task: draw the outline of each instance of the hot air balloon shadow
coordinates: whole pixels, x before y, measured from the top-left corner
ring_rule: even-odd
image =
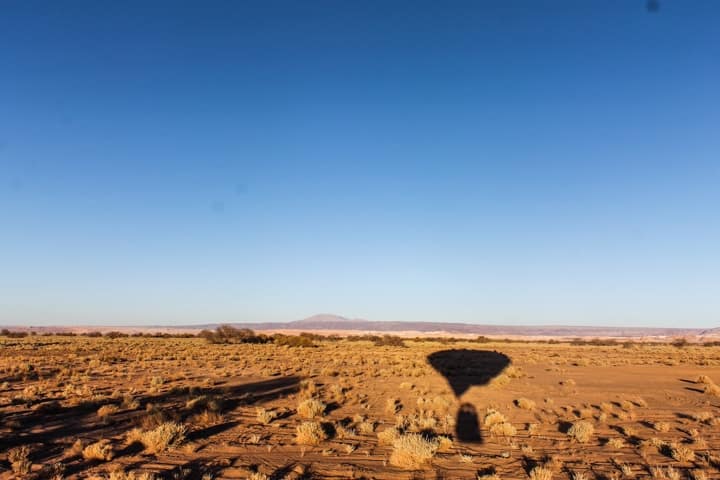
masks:
[[[463,349],[454,349],[435,352],[429,355],[427,359],[434,369],[444,376],[458,399],[472,386],[481,386],[487,384],[504,370],[510,363],[510,359],[505,355],[494,351]],[[474,406],[469,403],[462,403],[458,411],[456,425],[456,437],[459,441],[471,443],[482,443],[477,412]]]

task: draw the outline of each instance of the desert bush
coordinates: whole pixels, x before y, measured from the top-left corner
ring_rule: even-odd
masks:
[[[374,345],[378,346],[406,347],[405,341],[401,337],[394,335],[384,335],[374,340]]]
[[[271,476],[270,478],[268,475],[261,472],[252,472],[247,478],[247,480],[270,480]]]
[[[575,440],[581,443],[587,443],[591,438],[594,432],[594,426],[589,422],[581,420],[573,423],[566,433]]]
[[[198,336],[213,344],[249,343],[254,344],[268,343],[272,340],[265,335],[258,335],[253,331],[246,328],[238,329],[229,325],[220,325],[215,331],[205,330],[201,331]]]
[[[526,398],[519,398],[514,401],[517,407],[527,410],[532,410],[535,408],[536,404],[534,401]]]
[[[424,465],[431,461],[438,449],[439,445],[437,441],[415,433],[410,433],[399,436],[393,443],[393,449],[390,458],[390,464],[401,468],[410,469],[419,469]]]
[[[711,384],[706,384],[704,388],[704,393],[706,393],[710,394],[714,396],[720,396],[720,386],[717,385],[713,383],[709,383]]]
[[[666,422],[658,421],[660,422],[654,422],[652,423],[653,429],[659,432],[663,432],[664,433],[669,431],[670,429],[670,424]]]
[[[12,471],[16,474],[23,475],[29,473],[33,463],[29,460],[30,450],[29,446],[19,446],[8,451],[8,460],[10,463]]]
[[[322,416],[325,412],[326,406],[324,403],[319,400],[312,398],[299,402],[297,409],[297,413],[303,418],[307,419],[311,419]]]
[[[496,410],[492,409],[488,409],[484,418],[483,423],[485,427],[490,427],[495,424],[502,423],[507,421],[506,417],[501,413]]]
[[[614,448],[619,449],[624,447],[625,443],[623,439],[621,438],[611,438],[607,440],[606,445],[612,448]]]
[[[548,468],[541,466],[537,466],[531,470],[529,476],[531,480],[551,480],[553,475],[552,471]]]
[[[125,472],[119,469],[112,471],[109,475],[108,480],[156,480],[157,477],[152,473],[146,472]]]
[[[381,445],[392,445],[396,439],[398,439],[401,435],[401,431],[396,427],[391,427],[377,433],[378,443]]]
[[[97,411],[97,415],[102,419],[105,419],[111,415],[116,413],[119,409],[116,405],[109,404],[101,406]]]
[[[490,432],[495,435],[504,436],[512,436],[516,435],[517,431],[515,427],[510,423],[506,422],[497,423],[493,424],[490,428]]]
[[[90,460],[111,461],[114,456],[114,452],[110,443],[110,441],[105,439],[88,445],[83,449],[82,453],[83,459]]]
[[[501,477],[495,473],[478,473],[476,477],[477,480],[501,480]]]
[[[222,414],[215,411],[209,410],[204,410],[201,412],[196,414],[191,417],[190,422],[195,425],[207,426],[216,425],[224,422],[225,418]]]
[[[308,422],[304,422],[296,428],[296,443],[303,445],[317,445],[328,438],[327,434],[320,423],[316,421],[312,421]]]
[[[277,416],[277,412],[273,411],[260,407],[256,408],[256,417],[259,422],[264,425],[267,425],[273,421]]]
[[[127,438],[130,443],[138,442],[143,445],[148,453],[154,454],[161,453],[170,448],[176,447],[184,442],[187,429],[187,427],[181,424],[173,422],[165,422],[151,430],[145,431],[136,428],[130,431]]]
[[[687,463],[693,461],[695,458],[695,454],[693,450],[687,447],[675,443],[669,444],[670,453],[673,459],[679,462]]]
[[[305,335],[294,335],[274,334],[272,337],[272,341],[277,345],[281,346],[298,347],[308,348],[309,347],[317,347],[312,338],[312,337]]]

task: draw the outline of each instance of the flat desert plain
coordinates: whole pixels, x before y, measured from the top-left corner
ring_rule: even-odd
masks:
[[[405,341],[405,346],[376,346],[368,341],[315,340],[315,346],[306,348],[264,344],[211,344],[200,338],[109,338],[34,336],[0,339],[0,479],[286,479],[523,479],[720,478],[720,386],[720,347],[628,344],[605,346],[536,343]]]

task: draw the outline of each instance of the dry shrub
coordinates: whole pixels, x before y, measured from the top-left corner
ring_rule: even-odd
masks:
[[[392,445],[401,435],[401,431],[396,427],[391,427],[377,433],[378,443],[381,445]]]
[[[100,407],[97,411],[97,415],[102,419],[107,419],[110,415],[114,414],[119,410],[118,406],[111,404],[107,404],[109,405],[104,405]]]
[[[145,431],[136,428],[128,432],[127,439],[130,443],[138,442],[143,445],[148,453],[155,454],[163,452],[170,448],[176,447],[180,445],[184,442],[187,429],[185,425],[173,422],[166,422],[151,430]]]
[[[652,425],[654,430],[665,433],[669,431],[670,429],[670,424],[666,422],[660,422],[654,422]]]
[[[297,410],[298,414],[303,418],[308,419],[313,419],[321,416],[325,413],[326,405],[318,399],[311,398],[303,401],[298,405]]]
[[[426,437],[420,434],[410,433],[399,436],[393,443],[393,449],[390,458],[390,464],[401,468],[410,469],[417,469],[431,461],[437,451],[439,446],[437,441]]]
[[[567,434],[572,438],[577,441],[581,443],[587,443],[591,439],[594,432],[594,426],[589,422],[581,420],[573,423],[571,427],[568,430]]]
[[[498,423],[494,424],[490,427],[490,431],[493,435],[506,436],[513,436],[517,434],[517,430],[511,423],[505,422],[501,422],[503,423]]]
[[[436,438],[436,440],[438,444],[438,451],[441,452],[445,452],[449,451],[452,447],[453,445],[453,441],[450,437],[441,435]]]
[[[105,439],[88,445],[82,450],[82,457],[87,460],[111,461],[114,456],[114,452],[109,440]]]
[[[125,472],[119,469],[112,471],[109,475],[108,480],[157,480],[155,474],[147,472]]]
[[[376,425],[376,423],[372,421],[364,420],[363,421],[357,424],[357,428],[360,433],[363,434],[370,434],[374,433]]]
[[[691,477],[694,480],[707,480],[707,475],[705,471],[701,469],[695,469],[690,471]]]
[[[662,469],[662,467],[651,467],[651,474],[652,478],[664,480],[680,480],[681,476],[679,471],[670,466],[669,465],[666,469]]]
[[[327,434],[320,423],[316,421],[309,422],[304,422],[296,428],[296,443],[302,445],[317,445],[328,438]]]
[[[552,471],[548,468],[540,466],[538,466],[532,469],[529,476],[531,480],[551,480],[553,475]]]
[[[506,417],[501,413],[496,410],[492,409],[488,409],[484,418],[483,423],[485,427],[491,427],[496,424],[508,422],[507,421]]]
[[[21,475],[29,473],[32,466],[32,462],[29,459],[30,450],[28,446],[21,446],[11,449],[8,453],[8,461],[10,462],[12,471],[16,474]]]
[[[624,447],[625,443],[623,439],[619,438],[611,438],[607,441],[606,445],[613,448],[619,449]]]
[[[720,386],[717,385],[713,383],[711,383],[704,386],[704,393],[706,393],[710,394],[714,396],[720,396]]]
[[[277,412],[260,407],[256,408],[256,417],[259,422],[264,425],[267,425],[273,421],[277,416]]]
[[[691,449],[687,447],[674,443],[669,445],[671,455],[674,460],[685,463],[694,461],[695,457],[695,452]]]
[[[217,412],[208,410],[204,410],[203,412],[193,415],[190,420],[192,424],[203,426],[207,426],[216,425],[224,422],[224,416]]]
[[[268,475],[261,472],[252,472],[247,478],[247,480],[270,480],[271,476],[270,478]]]

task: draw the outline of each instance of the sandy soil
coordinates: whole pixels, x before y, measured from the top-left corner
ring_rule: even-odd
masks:
[[[720,478],[720,391],[711,381],[720,381],[720,347],[634,346],[630,348],[536,344],[407,342],[408,347],[376,347],[366,342],[323,342],[316,348],[294,348],[271,345],[210,345],[199,339],[37,337],[0,340],[0,478],[134,478],[122,472],[153,473],[157,478],[258,479],[269,478],[474,479],[493,472],[501,478],[547,478],[571,478],[584,472],[590,478],[679,478]],[[397,425],[396,436],[420,434],[432,452],[417,465],[410,465],[396,452],[403,449],[389,432]],[[158,450],[137,440],[167,422],[186,427],[183,439]],[[298,444],[297,428],[305,422],[317,422],[326,437],[316,445]],[[310,398],[322,402],[326,410],[313,419],[299,405]],[[592,426],[588,439],[576,436],[579,421]],[[98,441],[103,448],[87,449]]]

